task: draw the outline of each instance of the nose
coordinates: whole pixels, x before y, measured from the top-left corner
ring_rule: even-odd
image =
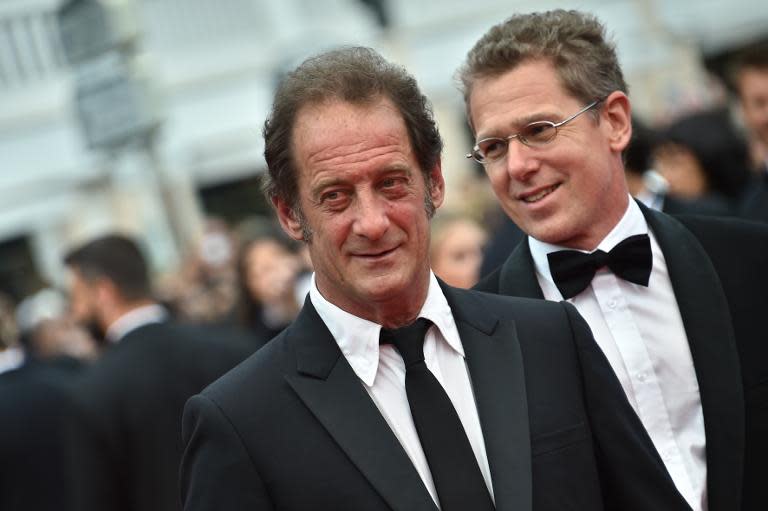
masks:
[[[360,194],[358,198],[356,210],[356,217],[353,224],[353,234],[372,240],[376,240],[382,237],[386,232],[390,224],[388,213],[388,206],[385,200],[379,197],[367,194]]]
[[[520,181],[525,181],[538,169],[539,165],[538,159],[534,157],[533,149],[526,146],[518,140],[513,140],[509,142],[505,159],[506,168],[507,172],[511,178]]]

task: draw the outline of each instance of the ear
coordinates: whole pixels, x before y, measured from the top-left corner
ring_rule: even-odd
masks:
[[[620,154],[628,145],[631,138],[632,131],[631,122],[631,106],[628,97],[622,91],[614,91],[604,100],[604,104],[601,110],[601,118],[604,123],[604,128],[608,137],[608,143],[612,150]]]
[[[303,241],[303,235],[300,221],[294,209],[285,201],[277,197],[273,197],[272,202],[277,214],[280,223],[284,231],[292,238],[298,241]]]
[[[430,195],[435,209],[439,208],[443,202],[445,194],[445,183],[441,167],[441,161],[439,157],[430,173],[430,180],[431,184]]]

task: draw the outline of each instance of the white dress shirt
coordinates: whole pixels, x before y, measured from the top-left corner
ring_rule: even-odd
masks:
[[[408,455],[433,499],[440,506],[433,480],[411,415],[405,388],[405,367],[401,356],[392,345],[379,345],[380,325],[350,314],[327,301],[318,291],[313,277],[309,292],[310,300],[340,347],[342,352]],[[468,438],[486,484],[493,498],[493,490],[485,446],[463,348],[451,310],[434,275],[430,272],[430,282],[427,298],[418,316],[431,320],[433,324],[425,336],[424,349],[425,362],[445,390],[457,412]]]
[[[118,342],[126,335],[130,332],[138,328],[147,324],[158,323],[166,320],[168,316],[166,309],[160,305],[156,304],[149,304],[134,309],[121,316],[108,327],[105,336],[108,341],[114,343]]]
[[[648,288],[616,277],[608,268],[600,268],[588,288],[568,301],[574,305],[588,323],[598,344],[606,355],[630,402],[649,434],[677,488],[695,511],[707,511],[705,431],[698,383],[686,334],[662,252],[638,205],[630,197],[628,209],[620,221],[597,248],[607,252],[628,236],[649,233],[653,257],[653,266]],[[551,276],[547,256],[549,252],[566,248],[544,243],[529,237],[528,241],[534,261],[538,281],[546,299],[559,301],[563,299]]]

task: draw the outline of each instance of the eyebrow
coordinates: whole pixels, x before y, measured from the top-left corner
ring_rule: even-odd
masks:
[[[485,134],[481,136],[478,133],[476,140],[479,141],[484,139],[505,137],[506,136],[517,132],[521,128],[531,123],[539,121],[545,121],[558,122],[557,115],[551,112],[540,111],[535,113],[529,114],[515,120],[511,125],[517,128],[505,128],[506,132],[500,135],[500,129],[492,129],[487,135]]]
[[[313,199],[318,197],[327,188],[340,185],[347,185],[350,181],[342,177],[333,177],[329,178],[323,178],[310,188],[310,195]],[[376,178],[378,179],[395,174],[404,174],[410,177],[414,174],[413,170],[407,165],[399,163],[394,163],[394,164],[377,172]]]

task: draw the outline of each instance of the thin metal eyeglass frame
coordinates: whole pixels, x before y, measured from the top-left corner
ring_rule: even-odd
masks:
[[[554,135],[546,141],[540,144],[535,144],[531,145],[526,138],[522,137],[520,133],[513,134],[503,138],[495,137],[488,137],[478,141],[471,152],[465,155],[467,159],[472,159],[481,164],[492,163],[501,159],[508,153],[506,149],[503,155],[493,160],[489,160],[485,158],[481,159],[475,155],[479,155],[479,145],[484,142],[490,140],[502,141],[506,143],[507,149],[512,140],[516,138],[523,144],[529,147],[536,147],[545,145],[550,143],[556,138],[558,128],[563,126],[577,117],[593,108],[603,101],[602,98],[594,101],[577,112],[564,120],[556,123],[551,121],[542,120],[530,123],[525,127],[535,124],[540,124],[545,123],[555,130]]]

